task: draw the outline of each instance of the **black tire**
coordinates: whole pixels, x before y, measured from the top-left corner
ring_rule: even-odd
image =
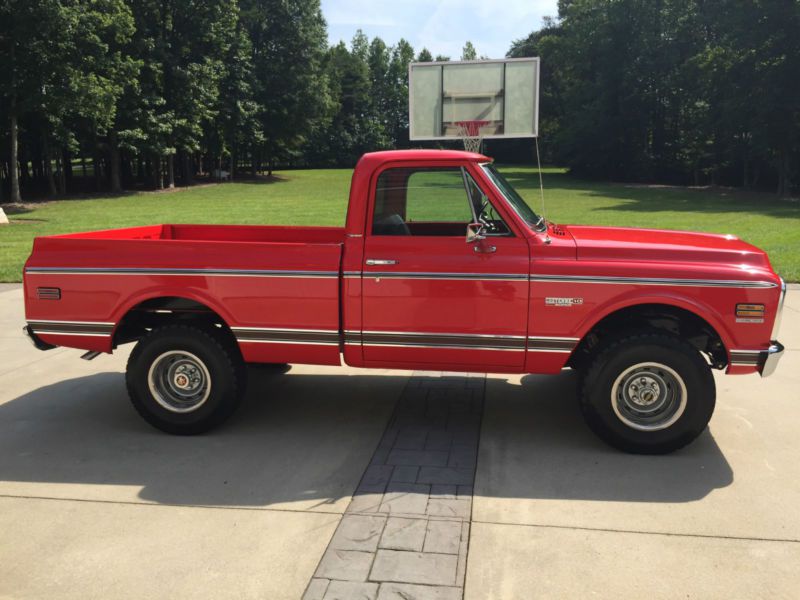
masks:
[[[709,366],[699,352],[687,343],[673,336],[657,333],[644,333],[622,338],[606,346],[591,363],[583,378],[581,392],[581,409],[588,426],[605,442],[623,451],[638,454],[665,454],[685,446],[699,436],[706,427],[714,411],[716,394],[714,380]]]
[[[139,341],[131,354],[127,364],[126,381],[129,396],[136,411],[151,425],[165,432],[180,435],[192,435],[205,432],[219,425],[231,416],[242,400],[246,385],[245,366],[237,347],[223,335],[212,328],[203,328],[190,325],[169,325],[155,330]],[[185,390],[179,384],[187,385]]]

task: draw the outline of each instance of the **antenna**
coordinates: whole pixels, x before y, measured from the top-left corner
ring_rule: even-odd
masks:
[[[538,136],[534,138],[535,142],[536,155],[539,179],[542,211],[541,217],[545,227],[545,244],[549,244],[552,242],[547,227],[547,221],[545,215],[546,214],[543,181],[543,177],[542,173],[538,141]]]

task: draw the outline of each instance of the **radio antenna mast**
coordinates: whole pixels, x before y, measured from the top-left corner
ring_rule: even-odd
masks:
[[[541,215],[542,221],[545,227],[545,243],[547,244],[551,243],[547,226],[544,191],[542,170],[538,142],[538,136],[534,138],[539,179],[540,187],[541,207],[542,213]]]

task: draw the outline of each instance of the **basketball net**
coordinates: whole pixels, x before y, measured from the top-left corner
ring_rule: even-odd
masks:
[[[475,120],[469,120],[467,121],[460,121],[455,123],[457,127],[458,136],[461,137],[465,150],[469,152],[480,153],[483,138],[480,132],[481,127],[487,124],[489,121]]]

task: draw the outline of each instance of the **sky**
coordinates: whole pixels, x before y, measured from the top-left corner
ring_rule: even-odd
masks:
[[[455,60],[460,58],[465,41],[471,40],[479,55],[491,58],[503,58],[510,47],[512,41],[524,37],[540,27],[543,16],[557,16],[557,0],[409,0],[322,0],[322,10],[328,24],[329,42],[334,45],[343,39],[348,44],[359,27],[369,38],[380,37],[391,47],[402,37],[409,41],[417,53],[425,46],[434,56],[438,54],[449,56]]]

